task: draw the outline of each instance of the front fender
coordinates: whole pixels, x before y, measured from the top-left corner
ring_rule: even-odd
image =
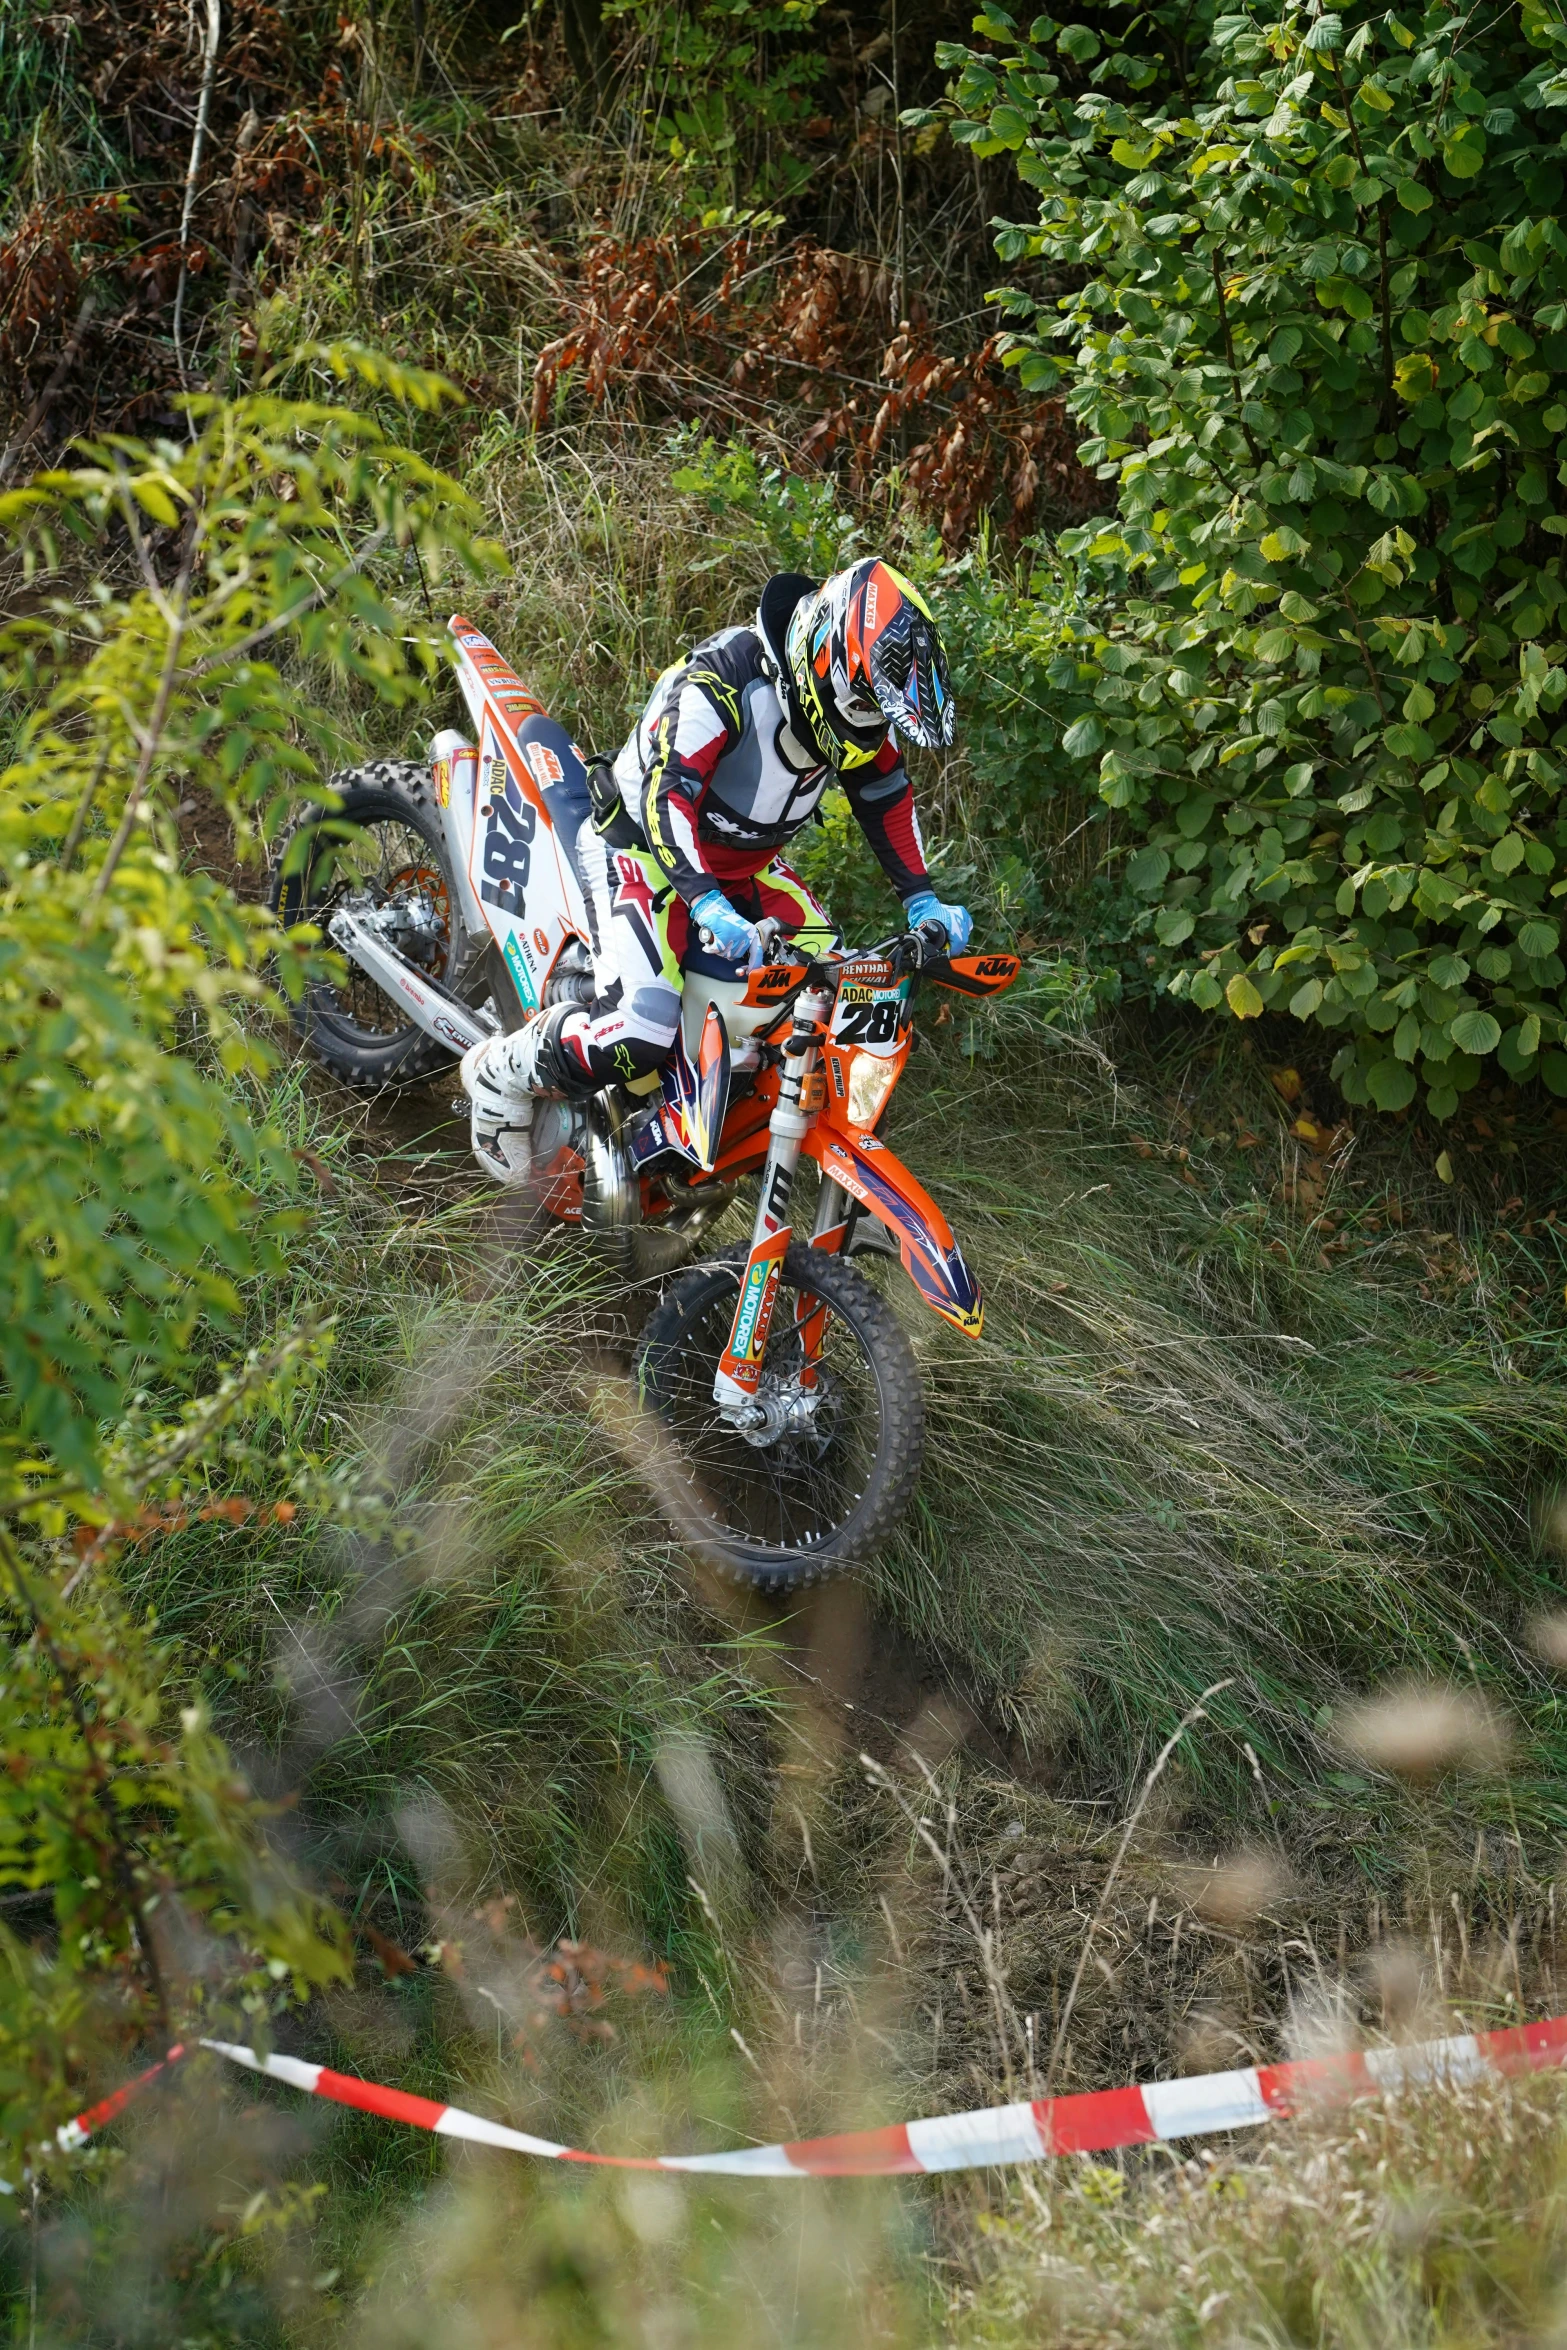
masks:
[[[840,1136],[817,1126],[805,1140],[804,1150],[817,1159],[824,1179],[835,1181],[861,1206],[886,1227],[896,1242],[902,1263],[919,1294],[932,1310],[968,1337],[977,1338],[982,1330],[984,1309],[980,1285],[969,1270],[941,1210],[901,1161],[873,1135]]]

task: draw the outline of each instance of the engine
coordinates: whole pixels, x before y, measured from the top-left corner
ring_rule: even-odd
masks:
[[[542,1007],[565,1004],[587,1007],[594,999],[596,984],[588,949],[581,940],[570,940],[562,950],[543,989]]]

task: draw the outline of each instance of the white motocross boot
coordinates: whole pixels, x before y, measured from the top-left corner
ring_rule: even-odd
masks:
[[[567,1006],[534,1016],[519,1030],[485,1040],[464,1052],[460,1066],[461,1083],[471,1105],[471,1146],[478,1165],[494,1182],[513,1187],[527,1184],[531,1170],[533,1117],[537,1096],[555,1089],[548,1071],[550,1052]]]

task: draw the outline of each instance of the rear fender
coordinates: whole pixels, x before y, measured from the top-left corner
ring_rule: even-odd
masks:
[[[977,1339],[984,1323],[981,1288],[971,1273],[938,1206],[899,1159],[873,1135],[838,1136],[817,1125],[805,1139],[804,1150],[817,1159],[824,1179],[834,1181],[891,1233],[906,1272],[927,1306],[965,1335]]]
[[[450,622],[457,671],[478,735],[473,807],[457,820],[447,811],[448,837],[466,835],[460,878],[466,924],[477,932],[487,930],[504,959],[524,1012],[536,1007],[566,938],[590,936],[582,890],[567,842],[558,834],[548,792],[562,781],[562,760],[543,737],[554,730],[542,707],[487,638],[459,615]]]

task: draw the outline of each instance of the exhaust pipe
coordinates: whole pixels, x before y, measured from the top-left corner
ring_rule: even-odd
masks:
[[[457,1055],[497,1033],[500,1026],[493,1012],[462,1003],[443,986],[416,967],[379,933],[374,918],[341,908],[327,925],[331,941],[427,1034]]]

